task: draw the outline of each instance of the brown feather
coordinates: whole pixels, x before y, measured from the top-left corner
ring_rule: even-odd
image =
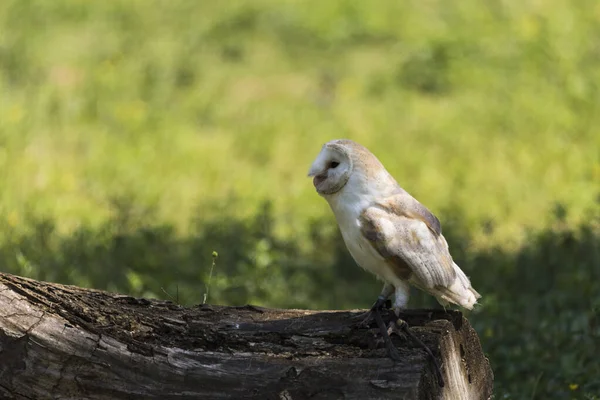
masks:
[[[427,286],[432,287],[440,285],[445,286],[451,284],[456,276],[452,258],[449,253],[446,242],[441,233],[438,220],[430,212],[424,213],[425,208],[418,207],[419,203],[412,202],[409,195],[398,194],[365,209],[359,218],[361,232],[374,248],[384,259],[398,277],[406,281],[414,275]],[[417,232],[409,228],[408,223],[410,219],[424,222],[431,233],[431,240],[436,250],[432,253],[427,251],[421,242]],[[392,236],[385,232],[381,225],[382,220],[389,221],[395,225],[397,234]],[[417,258],[412,256],[408,254],[417,254]],[[408,234],[400,236],[402,231]]]
[[[430,230],[436,237],[442,235],[442,229],[440,221],[435,215],[408,193],[403,190],[401,192],[377,204],[380,207],[393,214],[419,220],[425,223]]]
[[[377,224],[376,219],[369,218],[367,214],[363,212],[359,219],[361,226],[361,231],[364,236],[385,260],[387,265],[394,271],[395,275],[404,280],[408,280],[412,274],[412,271],[410,267],[401,257],[390,252],[386,245],[386,239],[382,233],[382,229]]]

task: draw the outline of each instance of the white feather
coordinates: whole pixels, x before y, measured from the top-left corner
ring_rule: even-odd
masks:
[[[367,186],[353,175],[349,180],[344,189],[327,199],[335,216],[343,238],[346,245],[351,255],[357,264],[364,269],[374,274],[383,281],[391,284],[395,287],[404,287],[403,281],[395,275],[386,264],[383,258],[362,234],[360,228],[359,218],[361,214],[378,196],[379,189],[375,186]]]

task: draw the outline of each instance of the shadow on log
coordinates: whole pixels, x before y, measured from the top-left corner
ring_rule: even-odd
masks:
[[[493,375],[476,333],[459,311],[414,310],[402,315],[413,331],[433,352],[442,368],[445,386],[437,385],[433,364],[424,350],[408,339],[393,335],[393,342],[398,348],[403,361],[395,362],[388,358],[376,330],[360,327],[352,317],[366,311],[320,311],[268,309],[251,306],[235,307],[211,306],[181,307],[169,301],[140,299],[106,292],[42,282],[0,273],[0,398],[7,399],[359,399],[488,399],[492,396]]]

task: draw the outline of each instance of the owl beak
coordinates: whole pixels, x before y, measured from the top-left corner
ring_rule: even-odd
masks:
[[[321,168],[316,167],[318,166],[312,165],[308,173],[308,177],[314,177],[318,175],[323,172],[322,171]]]
[[[327,171],[320,168],[316,165],[313,165],[310,170],[308,174],[308,177],[313,177],[313,185],[316,187],[327,178]]]

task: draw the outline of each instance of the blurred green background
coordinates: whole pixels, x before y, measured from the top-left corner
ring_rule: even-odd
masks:
[[[349,137],[372,149],[403,187],[438,215],[454,256],[483,297],[479,308],[468,314],[494,370],[496,399],[600,399],[600,3],[593,1],[368,1],[231,0],[227,1],[141,0],[3,0],[0,7],[0,269],[23,276],[193,304],[203,302],[215,250],[219,253],[210,284],[209,303],[328,309],[369,308],[382,285],[355,265],[342,243],[329,207],[315,192],[305,173],[324,141]],[[431,297],[415,292],[410,307],[438,307]]]

